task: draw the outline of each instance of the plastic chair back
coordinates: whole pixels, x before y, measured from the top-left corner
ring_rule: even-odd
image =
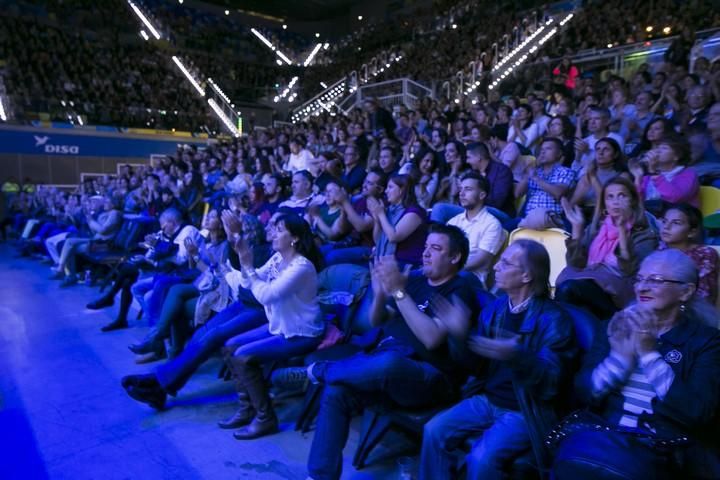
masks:
[[[558,228],[552,228],[544,230],[535,230],[524,228],[519,228],[510,233],[508,244],[511,245],[515,240],[522,239],[528,239],[536,241],[542,244],[548,252],[550,257],[550,285],[553,289],[556,284],[556,280],[562,270],[567,266],[566,257],[567,248],[565,242],[570,235],[563,230]]]
[[[720,210],[720,188],[709,186],[700,186],[700,209],[704,218]]]

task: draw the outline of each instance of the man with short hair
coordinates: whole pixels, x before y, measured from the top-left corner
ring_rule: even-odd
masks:
[[[348,193],[353,194],[360,190],[366,174],[365,168],[361,165],[360,158],[360,152],[358,146],[354,143],[349,143],[345,148],[343,155],[343,159],[345,168],[345,172],[342,178],[343,181],[347,187]]]
[[[398,173],[399,168],[397,164],[397,158],[394,151],[392,147],[387,146],[381,148],[379,154],[378,161],[378,165],[389,178]]]
[[[627,118],[625,118],[621,127],[621,134],[630,143],[637,144],[641,142],[646,126],[657,117],[651,110],[653,102],[651,94],[647,91],[641,91],[636,95],[635,102],[635,110],[633,114]]]
[[[383,325],[384,337],[373,350],[338,361],[312,363],[307,369],[310,380],[324,385],[317,425],[308,461],[309,476],[315,480],[340,479],[343,460],[342,451],[346,443],[352,416],[357,410],[386,400],[405,407],[424,407],[443,403],[454,399],[466,373],[454,360],[455,353],[463,349],[461,344],[449,339],[446,326],[437,316],[437,305],[442,301],[463,326],[456,329],[457,337],[465,336],[477,313],[474,294],[458,274],[468,256],[468,243],[461,230],[456,227],[437,224],[431,227],[424,250],[422,271],[414,271],[407,276],[400,272],[394,257],[380,257],[372,267],[373,302],[370,311],[370,321],[373,326]]]
[[[576,178],[574,171],[562,166],[563,155],[562,150],[563,145],[559,139],[547,137],[542,142],[537,160],[537,167],[532,171],[518,184],[516,192],[518,197],[526,194],[525,215],[534,210],[540,208],[550,212],[562,214],[563,210],[560,201],[573,185]]]
[[[538,127],[538,134],[541,139],[547,131],[547,127],[550,120],[550,117],[546,114],[545,107],[545,103],[542,99],[536,98],[530,102],[533,114],[533,121]]]
[[[468,338],[469,360],[477,361],[479,376],[465,387],[466,398],[458,404],[433,418],[424,428],[420,470],[420,480],[438,480],[454,478],[455,466],[454,450],[463,445],[466,439],[481,434],[466,457],[467,479],[502,480],[507,464],[532,446],[541,471],[548,465],[544,453],[544,438],[557,420],[554,402],[559,395],[559,387],[564,384],[577,351],[574,340],[573,323],[569,316],[549,295],[550,258],[544,247],[535,241],[522,239],[510,244],[494,267],[496,284],[505,294],[483,310],[476,335]],[[463,326],[448,309],[440,317],[449,331],[454,332]]]
[[[313,179],[311,174],[306,170],[300,170],[293,173],[291,186],[292,194],[290,198],[280,203],[279,208],[286,207],[293,210],[297,214],[301,216],[305,215],[305,210],[311,203],[320,204],[325,200],[322,196],[313,194]]]
[[[595,145],[600,138],[609,137],[617,141],[622,151],[625,143],[623,137],[613,132],[609,132],[610,116],[609,111],[605,108],[594,106],[590,106],[588,116],[588,130],[590,134],[582,140],[576,139],[575,143],[576,155],[576,160],[573,162],[572,169],[581,172],[595,159]]]
[[[703,128],[707,126],[708,108],[711,100],[708,88],[704,85],[696,85],[689,90],[687,96],[687,108],[684,117],[685,117],[684,128],[693,125],[697,125]]]
[[[495,257],[502,248],[507,236],[500,223],[485,207],[484,202],[490,189],[490,185],[487,179],[476,172],[471,171],[462,176],[460,185],[459,196],[460,204],[466,211],[450,219],[447,224],[460,228],[468,238],[470,251],[469,257],[464,269],[476,275],[486,289],[488,286],[487,277]]]
[[[512,218],[516,214],[515,209],[513,191],[513,175],[511,170],[505,165],[492,159],[490,153],[490,151],[486,144],[481,142],[468,144],[466,152],[468,166],[473,170],[478,172],[487,179],[490,185],[490,190],[485,201],[486,205],[500,210]]]

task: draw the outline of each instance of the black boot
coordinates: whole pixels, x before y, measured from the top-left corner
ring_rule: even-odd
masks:
[[[128,328],[128,324],[126,319],[122,318],[119,318],[114,321],[100,328],[102,332],[107,332],[122,329]]]
[[[86,308],[93,310],[96,310],[112,306],[114,303],[114,296],[105,295],[99,299],[91,302],[86,305]]]
[[[155,353],[159,355],[166,353],[165,348],[164,342],[162,340],[152,339],[147,339],[139,343],[129,345],[128,347],[133,353],[138,354],[142,354]]]
[[[265,382],[260,366],[247,364],[245,361],[233,358],[231,362],[234,373],[235,372],[238,383],[247,391],[250,402],[256,413],[250,424],[242,428],[234,434],[234,438],[241,440],[253,439],[279,432],[278,420],[273,408],[271,400],[268,393],[268,388]]]
[[[218,422],[218,427],[225,429],[236,429],[250,424],[255,416],[255,411],[251,404],[247,392],[241,392],[238,394],[239,408],[232,416],[225,420]]]

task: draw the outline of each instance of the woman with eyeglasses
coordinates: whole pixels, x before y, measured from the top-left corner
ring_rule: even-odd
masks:
[[[656,234],[649,226],[640,196],[630,180],[620,175],[606,182],[598,198],[592,222],[586,227],[583,212],[578,206],[574,206],[564,197],[562,203],[566,217],[572,226],[572,237],[566,240],[567,249],[566,258],[568,266],[562,271],[557,280],[556,300],[588,308],[601,319],[608,319],[619,309],[625,307],[632,299],[632,280],[643,258],[656,249],[658,243]]]
[[[665,212],[662,222],[660,250],[671,248],[677,249],[683,252],[694,261],[699,273],[699,277],[696,294],[700,298],[706,299],[712,304],[716,303],[718,292],[718,252],[710,246],[701,245],[702,235],[702,214],[699,209],[687,204],[676,204],[669,207]]]
[[[596,333],[593,344],[575,381],[576,393],[589,410],[577,412],[558,425],[550,437],[550,445],[557,446],[553,474],[556,479],[621,479],[720,478],[720,459],[718,455],[717,422],[720,403],[720,333],[717,328],[717,312],[696,296],[698,272],[693,261],[676,248],[653,252],[643,261],[634,284],[636,303],[614,315],[607,328]]]

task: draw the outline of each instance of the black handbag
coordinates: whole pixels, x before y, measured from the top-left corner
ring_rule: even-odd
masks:
[[[650,448],[655,452],[663,455],[675,452],[678,448],[685,447],[692,443],[688,436],[660,436],[656,433],[646,428],[632,428],[609,424],[603,417],[586,410],[578,410],[567,416],[555,427],[548,433],[545,443],[549,451],[555,451],[561,442],[575,433],[587,431],[602,431],[625,435],[637,442]]]
[[[553,476],[558,479],[595,478],[632,480],[636,479],[661,480],[670,480],[679,477],[685,466],[685,453],[690,442],[689,438],[684,436],[672,437],[659,436],[651,430],[642,428],[628,428],[610,424],[604,418],[587,411],[578,411],[563,419],[549,434],[546,440],[546,446],[554,454]]]

